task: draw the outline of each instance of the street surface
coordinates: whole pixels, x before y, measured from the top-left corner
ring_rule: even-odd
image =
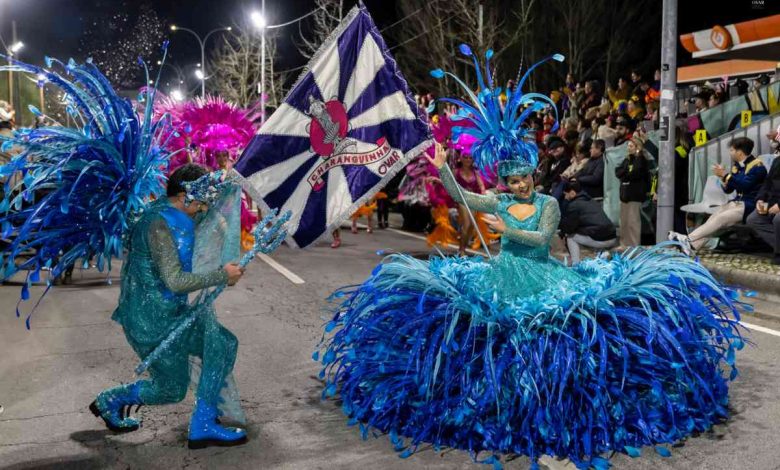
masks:
[[[428,447],[407,459],[399,459],[386,436],[362,441],[358,427],[348,427],[337,401],[320,401],[319,365],[310,358],[322,334],[327,296],[337,287],[362,282],[381,258],[377,250],[392,250],[425,254],[430,251],[422,240],[391,229],[353,235],[343,229],[344,244],[337,251],[324,244],[302,251],[282,247],[271,257],[304,283],[295,284],[261,259],[251,264],[239,285],[224,292],[216,308],[222,321],[241,341],[235,372],[249,424],[250,443],[236,448],[185,449],[192,395],[178,405],[142,408],[143,427],[137,432],[114,436],[86,408],[101,389],[131,380],[137,360],[118,325],[109,319],[119,294],[118,269],[114,266],[112,286],[96,270],[76,271],[73,285],[52,289],[32,318],[32,331],[25,331],[23,319],[13,315],[20,285],[0,285],[0,404],[5,408],[0,417],[0,468],[76,469],[109,468],[386,469],[480,469],[465,452],[449,450],[439,454]],[[780,322],[747,317],[748,322],[765,328],[749,335],[754,344],[737,355],[740,376],[731,388],[733,416],[728,422],[673,449],[671,458],[663,458],[647,447],[639,459],[617,454],[612,460],[615,469],[780,469]],[[529,460],[523,457],[509,460],[506,469],[527,469]],[[33,301],[42,293],[42,286],[31,291]],[[28,301],[22,308],[23,315],[32,305]]]

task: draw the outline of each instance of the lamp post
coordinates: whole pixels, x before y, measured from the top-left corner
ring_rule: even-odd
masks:
[[[193,30],[175,25],[171,25],[170,28],[172,32],[183,31],[192,34],[198,41],[201,51],[201,67],[204,71],[202,72],[205,78],[205,46],[207,41],[212,34],[222,31],[231,31],[233,27],[224,27],[215,29],[207,33],[203,39]],[[203,78],[201,85],[201,96],[205,98],[205,80]]]
[[[290,21],[284,23],[273,25],[268,25],[265,16],[265,0],[262,0],[260,12],[255,11],[251,13],[250,18],[252,22],[261,32],[261,74],[259,90],[262,110],[261,121],[261,126],[265,120],[265,80],[266,58],[266,30],[284,27],[298,22],[319,11],[318,7],[301,16]]]
[[[260,86],[261,116],[261,127],[264,123],[265,119],[265,81],[266,51],[266,39],[265,32],[267,24],[265,17],[265,0],[262,0],[260,12],[253,12],[251,15],[251,19],[254,24],[261,32],[261,69]]]

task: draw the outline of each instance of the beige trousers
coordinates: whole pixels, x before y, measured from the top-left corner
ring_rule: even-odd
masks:
[[[744,214],[744,203],[731,201],[718,208],[716,212],[708,218],[706,222],[690,233],[689,237],[692,247],[697,250],[703,247],[709,240],[712,235],[720,230],[737,224],[741,222]]]
[[[620,202],[620,221],[619,230],[620,246],[627,247],[638,246],[641,242],[641,207],[642,203],[638,202]]]

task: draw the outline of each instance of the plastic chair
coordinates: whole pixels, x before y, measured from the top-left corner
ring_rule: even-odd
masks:
[[[698,203],[683,205],[680,209],[686,213],[697,214],[714,214],[719,207],[724,205],[735,197],[724,192],[721,185],[719,176],[711,175],[708,178],[703,191],[702,201]]]

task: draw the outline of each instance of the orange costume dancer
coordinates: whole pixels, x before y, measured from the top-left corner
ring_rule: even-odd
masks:
[[[427,235],[426,240],[429,246],[439,245],[442,246],[454,245],[458,243],[458,232],[451,224],[449,211],[451,207],[455,207],[455,203],[446,191],[438,178],[432,177],[428,177],[426,184],[432,206],[431,215],[436,227]]]
[[[376,196],[369,201],[365,204],[358,208],[356,212],[351,216],[352,220],[352,227],[351,231],[355,234],[358,233],[357,222],[360,217],[367,217],[367,233],[373,233],[372,224],[372,220],[373,214],[376,210],[377,207]]]

